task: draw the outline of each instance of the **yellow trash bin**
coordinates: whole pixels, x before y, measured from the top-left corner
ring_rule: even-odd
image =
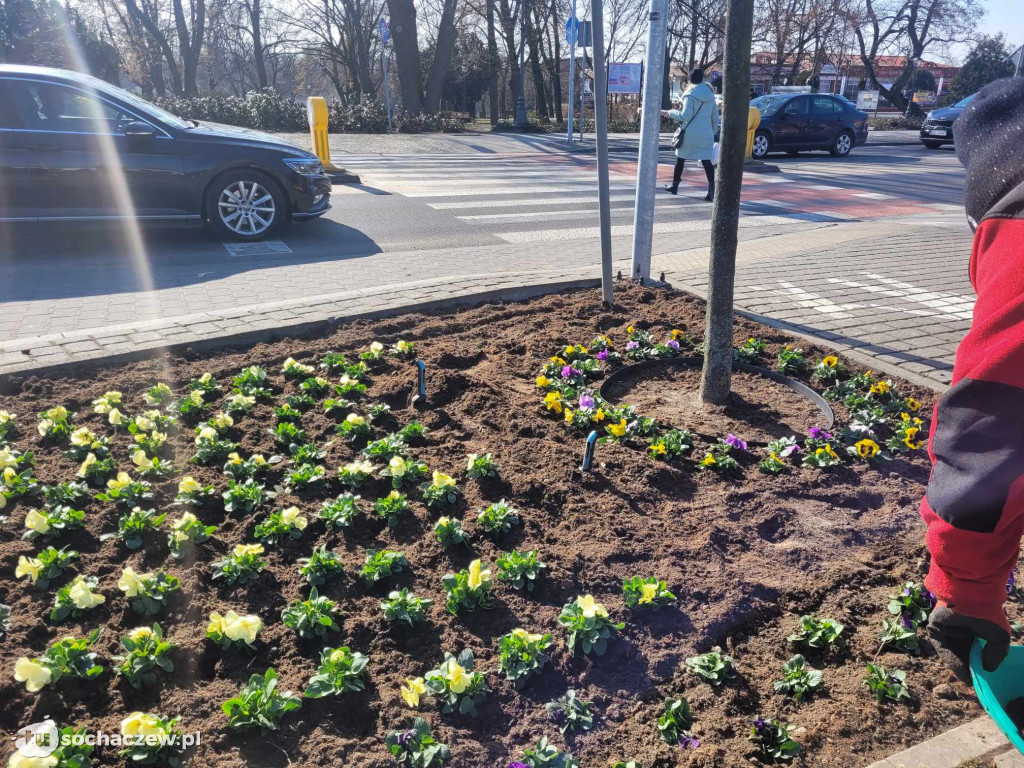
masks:
[[[328,109],[326,100],[322,97],[308,97],[307,102],[307,115],[311,133],[313,151],[321,161],[325,169],[333,168],[330,158],[330,153],[328,137]]]
[[[748,159],[752,158],[753,144],[756,131],[760,123],[761,116],[759,111],[756,107],[750,106],[748,114],[748,120],[747,139],[745,157]]]

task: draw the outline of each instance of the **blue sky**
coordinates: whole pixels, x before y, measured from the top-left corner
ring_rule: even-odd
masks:
[[[982,23],[982,30],[989,34],[1003,32],[1011,45],[1018,46],[1024,43],[1024,13],[1022,13],[1021,0],[984,0],[988,11]]]

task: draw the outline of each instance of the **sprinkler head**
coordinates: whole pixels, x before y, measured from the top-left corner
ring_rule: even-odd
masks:
[[[586,439],[585,451],[581,467],[582,471],[590,471],[598,435],[597,431],[592,431]]]

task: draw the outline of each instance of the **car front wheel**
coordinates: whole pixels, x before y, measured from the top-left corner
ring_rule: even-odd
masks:
[[[853,136],[847,131],[841,131],[834,139],[829,149],[832,156],[839,157],[844,157],[848,155],[852,149],[854,144]]]
[[[770,149],[770,138],[767,133],[760,131],[755,134],[753,143],[752,154],[753,158],[760,160],[764,159],[767,155]]]
[[[272,235],[282,223],[286,213],[286,204],[277,184],[266,174],[253,170],[240,170],[226,173],[214,180],[207,191],[206,208],[208,220],[219,236],[242,241],[256,241]]]

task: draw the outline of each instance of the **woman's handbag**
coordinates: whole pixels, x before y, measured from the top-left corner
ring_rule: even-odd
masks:
[[[685,132],[699,114],[703,106],[704,102],[700,102],[698,109],[685,128],[681,124],[676,130],[672,139],[672,144],[673,148],[678,149],[683,145],[685,137]]]

